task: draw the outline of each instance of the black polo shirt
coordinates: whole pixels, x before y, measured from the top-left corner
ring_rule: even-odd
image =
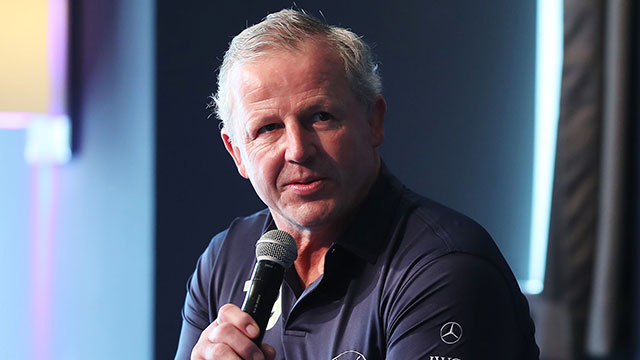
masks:
[[[288,270],[263,341],[275,347],[278,359],[301,360],[321,359],[329,360],[422,359],[436,360],[505,359],[539,359],[539,352],[534,339],[534,329],[527,302],[505,260],[487,232],[471,219],[411,192],[383,169],[376,183],[350,226],[326,253],[324,274],[306,289],[301,289],[294,268]],[[270,212],[266,209],[250,216],[234,220],[227,230],[215,236],[199,260],[194,273],[188,283],[183,315],[183,324],[176,359],[187,359],[200,334],[217,316],[217,309],[227,303],[242,304],[245,294],[245,284],[250,277],[255,260],[253,247],[263,233],[275,227]]]

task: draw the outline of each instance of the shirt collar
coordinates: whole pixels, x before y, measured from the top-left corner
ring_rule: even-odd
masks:
[[[360,207],[354,219],[345,232],[339,238],[336,244],[372,263],[376,262],[378,254],[382,251],[388,240],[392,227],[405,212],[399,208],[401,197],[404,187],[388,170],[383,162],[378,177],[372,188]]]

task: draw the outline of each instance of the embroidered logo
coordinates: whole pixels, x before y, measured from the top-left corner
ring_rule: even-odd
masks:
[[[332,360],[367,360],[365,356],[361,353],[353,350],[347,350],[349,351],[345,351],[331,359]]]
[[[450,345],[457,343],[461,339],[462,335],[462,327],[456,322],[448,322],[442,326],[440,330],[440,334],[441,340],[445,343]]]

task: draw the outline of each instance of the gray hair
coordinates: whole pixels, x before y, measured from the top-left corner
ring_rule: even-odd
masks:
[[[270,14],[259,23],[247,28],[233,38],[224,56],[222,65],[219,69],[217,93],[212,96],[213,100],[211,106],[215,107],[215,113],[222,122],[222,126],[227,128],[229,135],[233,140],[233,133],[231,117],[232,108],[229,85],[229,77],[232,69],[236,66],[245,64],[275,49],[296,50],[301,42],[308,39],[324,42],[335,49],[343,62],[346,75],[357,98],[365,107],[371,108],[382,88],[381,78],[373,61],[372,53],[369,47],[358,35],[347,29],[335,26],[328,25],[302,11],[285,9],[278,12]]]

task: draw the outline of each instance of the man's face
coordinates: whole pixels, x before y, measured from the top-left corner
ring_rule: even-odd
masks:
[[[340,226],[364,197],[375,179],[379,165],[377,149],[383,138],[384,101],[380,95],[373,107],[367,110],[358,102],[349,85],[342,62],[334,50],[313,41],[307,41],[296,51],[276,50],[252,62],[239,66],[232,70],[230,82],[233,107],[233,142],[224,128],[221,134],[226,147],[232,156],[241,175],[250,180],[256,192],[270,209],[279,228],[298,230]]]

